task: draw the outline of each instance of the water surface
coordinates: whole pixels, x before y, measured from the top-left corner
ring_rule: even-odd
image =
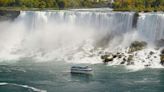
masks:
[[[53,92],[74,92],[72,91],[81,92],[163,92],[164,88],[164,73],[163,69],[146,69],[138,71],[129,70],[127,69],[123,66],[108,66],[101,64],[90,65],[93,67],[94,71],[95,72],[91,75],[79,74],[71,74],[70,72],[70,68],[72,64],[64,63],[28,63],[24,64],[20,63],[19,64],[1,65],[0,68],[0,92]]]

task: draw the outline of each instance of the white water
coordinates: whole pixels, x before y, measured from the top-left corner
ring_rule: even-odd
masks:
[[[4,83],[0,83],[0,86],[5,86],[10,85],[14,86],[21,87],[28,89],[30,89],[35,92],[48,92],[46,90],[42,90],[37,88],[26,85],[24,85],[12,83],[2,82]]]
[[[163,39],[164,35],[164,13],[140,13],[140,16],[138,20],[137,28],[135,30],[132,26],[133,22],[133,17],[134,13],[124,12],[99,11],[88,11],[71,10],[69,11],[41,11],[43,12],[38,11],[34,12],[28,11],[22,11],[20,15],[13,22],[9,21],[3,22],[0,23],[0,30],[1,28],[0,35],[0,61],[15,61],[23,59],[27,59],[27,60],[31,59],[38,62],[49,61],[56,61],[63,60],[67,62],[80,63],[101,63],[102,61],[99,57],[106,52],[111,52],[115,53],[121,51],[126,54],[127,47],[129,46],[132,41],[139,40],[146,41],[151,44],[147,47],[149,48],[139,52],[135,59],[135,64],[143,66],[151,63],[151,66],[160,66],[159,62],[159,50],[155,50],[152,44],[155,40]],[[157,58],[152,60],[146,59],[146,63],[141,62],[146,56],[142,53],[146,53],[147,56],[150,50],[154,51]],[[120,64],[121,60],[117,60],[110,65],[116,65]]]
[[[143,35],[146,39],[150,41],[154,41],[162,39],[164,39],[164,13],[162,12],[159,12],[155,13],[140,13],[140,16],[138,21],[138,25],[137,29],[139,30],[141,35]]]

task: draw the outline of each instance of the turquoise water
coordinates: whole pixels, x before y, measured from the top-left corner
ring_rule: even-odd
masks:
[[[162,69],[146,69],[138,71],[127,70],[125,67],[121,66],[108,66],[101,64],[90,65],[93,67],[94,71],[95,72],[91,75],[77,74],[70,74],[69,70],[72,64],[64,63],[25,63],[27,64],[21,63],[16,63],[18,64],[14,64],[0,65],[0,92],[75,92],[73,91],[80,92],[163,92],[164,88],[164,70]]]

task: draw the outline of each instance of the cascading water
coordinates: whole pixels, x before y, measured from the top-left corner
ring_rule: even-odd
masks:
[[[144,36],[147,40],[151,41],[154,41],[164,39],[164,25],[163,27],[164,23],[164,13],[162,12],[158,12],[160,13],[140,13],[140,17],[139,17],[137,29],[139,30],[141,35],[143,35],[143,38]]]
[[[116,52],[121,52],[126,53],[126,49],[132,41],[138,40],[142,40],[152,42],[158,39],[163,39],[164,31],[164,27],[162,26],[164,23],[164,13],[140,13],[140,17],[138,19],[137,28],[133,29],[133,19],[135,13],[131,12],[123,12],[101,11],[91,11],[83,10],[85,11],[75,10],[69,10],[67,11],[22,11],[20,15],[12,22],[8,21],[0,23],[1,32],[0,35],[0,46],[1,48],[0,53],[0,57],[1,61],[14,60],[18,61],[19,60],[27,58],[36,61],[54,61],[63,60],[67,62],[86,63],[101,63],[102,61],[100,58],[102,54],[110,51],[115,53]],[[136,63],[142,65],[143,58],[142,57],[144,53],[148,54],[149,50],[139,52],[135,59]],[[111,65],[121,64],[121,60],[117,59],[118,60],[113,61]],[[159,64],[160,61],[159,58],[155,60],[155,64]],[[145,61],[149,61],[144,65],[148,64],[150,60],[144,58]],[[156,56],[160,53],[157,51]]]

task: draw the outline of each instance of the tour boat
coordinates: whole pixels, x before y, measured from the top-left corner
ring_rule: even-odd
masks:
[[[91,74],[93,71],[91,67],[87,66],[72,66],[71,69],[71,73],[78,73],[87,74]]]

